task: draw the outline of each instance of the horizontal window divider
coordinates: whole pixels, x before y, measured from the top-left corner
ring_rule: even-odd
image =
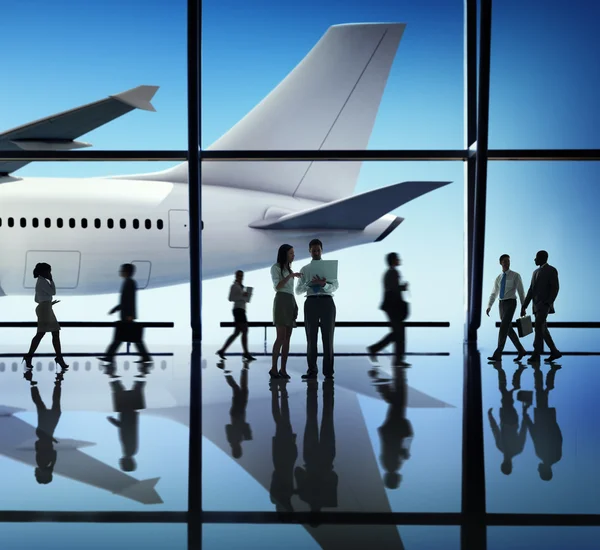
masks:
[[[85,322],[70,321],[61,321],[60,323],[61,327],[70,328],[114,328],[116,323],[120,321],[106,322],[93,322],[89,321]],[[0,328],[28,328],[37,327],[37,322],[25,321],[27,322],[0,322]],[[144,328],[174,328],[174,322],[137,322],[136,320],[135,324]]]
[[[201,151],[201,160],[206,161],[465,161],[468,157],[468,151],[460,149],[456,150],[393,150],[388,150],[243,150],[236,151],[224,150],[217,151],[209,150]]]
[[[335,327],[344,328],[362,328],[385,327],[390,327],[391,325],[389,321],[374,322],[360,321],[339,321],[335,323]],[[446,328],[450,327],[450,322],[432,321],[425,321],[421,322],[407,321],[403,325],[408,328],[413,327],[431,327]],[[272,321],[253,321],[247,323],[249,327],[262,327],[267,328],[271,327],[276,328]],[[228,328],[237,326],[235,322],[220,322],[220,328]],[[298,327],[304,327],[304,322],[298,320],[296,323]]]
[[[187,511],[105,511],[27,511],[0,511],[0,522],[54,522],[77,523],[187,523],[189,515]]]
[[[493,161],[590,161],[596,161],[600,160],[600,149],[488,149],[488,160]]]
[[[130,161],[142,162],[149,161],[186,161],[188,157],[188,152],[183,150],[142,150],[136,151],[118,150],[70,151],[4,151],[0,149],[0,161],[4,162],[21,161],[36,162],[40,161],[45,162],[68,161],[76,162],[111,161],[117,161],[121,162]]]
[[[600,322],[547,322],[548,328],[575,328],[582,329],[580,328],[596,329],[600,328]],[[498,328],[501,326],[501,322],[496,322],[495,326]],[[517,322],[511,322],[512,327],[517,327]],[[535,327],[535,323],[536,322],[532,321],[532,327]]]

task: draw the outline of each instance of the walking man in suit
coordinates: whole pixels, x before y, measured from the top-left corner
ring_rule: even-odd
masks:
[[[535,316],[535,327],[534,352],[527,361],[531,363],[539,363],[544,340],[549,347],[551,352],[549,357],[544,361],[551,362],[563,356],[555,345],[547,327],[547,315],[555,313],[554,303],[559,291],[559,281],[557,269],[548,264],[548,253],[542,249],[536,253],[535,264],[540,267],[533,272],[531,284],[521,310],[521,316],[525,315],[529,303],[533,302],[533,312]]]
[[[339,288],[338,279],[327,281],[318,277],[309,278],[309,263],[300,270],[301,276],[298,280],[295,291],[298,295],[306,293],[306,298],[304,306],[304,318],[307,341],[307,357],[308,369],[306,374],[301,377],[305,380],[317,378],[318,369],[317,364],[317,337],[320,326],[323,346],[323,373],[326,379],[333,379],[334,371],[334,345],[333,347],[336,313],[336,308],[333,298],[333,293]],[[309,244],[309,251],[312,258],[312,262],[321,261],[322,249],[322,242],[318,239],[313,239]]]
[[[499,262],[502,267],[502,273],[495,280],[493,289],[489,299],[488,306],[485,312],[488,316],[495,300],[499,295],[499,309],[501,321],[501,325],[499,330],[498,343],[497,347],[493,354],[488,359],[492,361],[501,361],[503,352],[507,337],[508,336],[518,351],[518,355],[514,362],[519,362],[526,355],[526,351],[512,326],[512,322],[517,303],[516,294],[518,293],[521,305],[523,306],[525,299],[525,295],[522,280],[520,274],[510,270],[510,257],[507,253],[500,256]]]

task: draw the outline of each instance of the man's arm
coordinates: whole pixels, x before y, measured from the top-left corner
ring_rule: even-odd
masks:
[[[298,280],[296,284],[295,293],[299,295],[307,292],[310,286],[310,281],[307,281],[307,276],[306,274],[307,270],[305,265],[300,271],[301,276]]]
[[[531,283],[524,302],[522,305],[522,310],[526,310],[533,297],[533,292],[535,276],[535,270],[532,276]]]
[[[556,269],[554,269],[550,281],[550,304],[553,304],[556,299],[559,292],[559,282],[558,273]]]
[[[499,291],[500,282],[501,276],[499,276],[495,278],[493,289],[488,301],[488,311],[492,307],[498,295]]]
[[[339,283],[337,278],[329,281],[325,283],[324,287],[324,291],[332,293],[336,291],[339,287]]]
[[[524,288],[521,276],[518,273],[516,276],[516,282],[517,292],[518,294],[522,308],[525,300],[525,295]]]

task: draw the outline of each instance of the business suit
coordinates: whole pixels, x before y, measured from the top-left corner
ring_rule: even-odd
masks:
[[[560,356],[560,353],[556,347],[550,334],[547,327],[547,315],[555,313],[554,304],[559,291],[559,280],[557,270],[552,266],[546,263],[534,271],[529,289],[523,305],[523,309],[527,308],[531,301],[533,304],[533,311],[535,318],[534,358],[539,358],[545,341],[551,351],[551,356]]]
[[[136,296],[137,286],[135,280],[130,277],[126,277],[123,283],[121,290],[120,303],[110,311],[111,314],[120,311],[120,320],[123,322],[133,322],[136,318]],[[113,341],[106,352],[105,357],[111,360],[123,341],[118,338],[118,329],[115,329]],[[134,342],[141,356],[143,361],[147,362],[151,360],[150,356],[143,342]]]

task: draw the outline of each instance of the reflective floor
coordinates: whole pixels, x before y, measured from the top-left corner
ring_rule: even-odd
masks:
[[[270,357],[257,355],[257,360],[245,365],[237,354],[222,362],[207,345],[201,357],[203,438],[202,447],[202,510],[208,514],[313,513],[305,524],[253,523],[226,523],[228,515],[202,526],[196,542],[189,542],[186,515],[188,508],[191,347],[163,348],[151,345],[155,363],[147,369],[135,362],[136,354],[120,355],[112,370],[97,358],[102,350],[83,345],[65,356],[70,366],[65,372],[55,365],[53,355],[37,356],[30,376],[20,361],[22,354],[6,344],[0,348],[0,495],[0,548],[8,548],[82,548],[234,548],[365,548],[377,541],[377,548],[462,548],[460,520],[462,487],[464,355],[462,345],[445,351],[447,355],[412,355],[406,368],[395,368],[385,355],[374,367],[366,356],[336,356],[334,380],[301,381],[307,361],[299,355],[288,359],[289,382],[269,379]],[[482,410],[467,413],[482,415],[484,432],[485,495],[488,514],[600,514],[599,474],[600,434],[596,426],[600,380],[597,356],[566,356],[552,365],[517,364],[507,355],[501,364],[488,364],[485,358],[493,351],[481,348]],[[487,530],[487,548],[566,548],[595,548],[599,527],[489,526]],[[50,521],[49,512],[136,513],[123,523],[12,523],[32,520],[26,513],[36,511],[35,521]],[[374,525],[381,514],[450,514],[455,520],[441,520],[439,525]],[[319,521],[319,513],[363,513],[355,524],[329,524]],[[150,521],[142,515],[148,511],[163,514]]]

